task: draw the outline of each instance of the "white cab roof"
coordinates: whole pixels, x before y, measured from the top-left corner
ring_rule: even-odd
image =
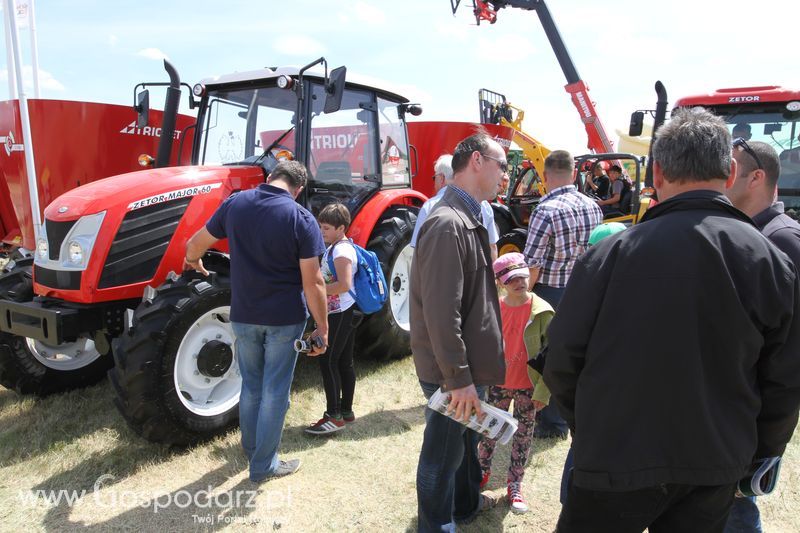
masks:
[[[202,79],[200,83],[205,86],[210,86],[273,79],[283,75],[297,78],[301,67],[293,66],[266,68],[211,77]],[[348,86],[355,85],[374,90],[380,94],[386,96],[391,100],[403,103],[410,101],[391,87],[391,84],[372,78],[355,74],[348,72],[346,78]],[[304,77],[319,79],[324,78],[324,70],[313,68],[304,72]]]

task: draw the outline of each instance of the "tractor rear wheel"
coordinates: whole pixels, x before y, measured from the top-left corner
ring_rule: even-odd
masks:
[[[0,384],[21,394],[31,394],[42,396],[88,386],[98,382],[103,378],[113,361],[110,354],[102,355],[95,347],[94,341],[88,337],[82,337],[73,342],[66,342],[57,346],[51,345],[29,338],[22,337],[0,332]],[[7,266],[7,270],[0,278],[0,298],[17,302],[30,301],[34,298],[31,273],[33,264],[33,258],[19,258]]]
[[[514,252],[523,253],[527,239],[527,230],[523,228],[516,228],[500,237],[497,243],[498,252],[498,256]]]
[[[234,336],[230,320],[230,283],[226,273],[204,278],[193,273],[169,280],[153,291],[134,312],[132,324],[115,343],[115,366],[108,374],[115,393],[115,404],[130,426],[139,434],[150,441],[185,446],[210,438],[233,427],[237,421],[241,379],[238,365],[234,353]]]
[[[397,359],[410,355],[409,286],[413,249],[409,244],[417,218],[418,208],[395,206],[387,210],[376,225],[367,247],[371,251],[376,253],[387,281],[389,292],[388,300],[381,310],[365,317],[356,334],[356,351],[361,357],[373,359]]]

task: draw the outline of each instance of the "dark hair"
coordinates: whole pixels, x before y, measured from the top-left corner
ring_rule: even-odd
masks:
[[[757,141],[751,141],[746,144],[756,154],[763,167],[767,179],[767,183],[770,187],[774,187],[778,180],[780,175],[780,160],[777,153],[773,147],[766,143]],[[757,169],[758,165],[752,155],[743,150],[746,155],[743,159],[741,155],[737,161],[739,164],[739,173],[748,173]]]
[[[341,226],[345,226],[345,231],[349,228],[351,221],[350,213],[346,206],[340,203],[331,203],[324,207],[320,212],[317,218],[320,224],[325,223],[337,228]]]
[[[473,153],[478,152],[484,155],[490,148],[490,141],[492,140],[484,128],[480,128],[478,132],[462,140],[456,147],[453,154],[452,165],[452,169],[454,174],[458,173],[464,169]]]
[[[622,168],[619,165],[615,164],[608,169],[609,172],[614,171],[620,173],[622,172]]]
[[[307,181],[307,169],[303,164],[297,161],[280,161],[272,171],[269,176],[271,180],[282,180],[295,190],[306,185]]]
[[[672,183],[699,182],[718,179],[726,180],[730,173],[732,152],[731,147],[731,137],[726,124],[723,120],[701,107],[677,109],[674,113],[671,120],[659,129],[652,150],[654,161],[661,167],[665,181]]]
[[[572,156],[567,150],[556,150],[548,154],[544,162],[544,170],[559,174],[572,173],[574,166],[574,161]]]

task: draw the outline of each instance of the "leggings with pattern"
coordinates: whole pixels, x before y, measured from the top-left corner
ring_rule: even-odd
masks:
[[[524,470],[530,451],[536,411],[532,399],[533,389],[507,389],[497,386],[491,386],[489,390],[487,400],[489,404],[507,411],[513,399],[514,403],[513,416],[519,422],[518,429],[512,439],[511,459],[508,472],[507,483],[521,483],[524,475]],[[483,438],[478,445],[479,461],[483,476],[490,472],[492,459],[497,441],[493,439]]]

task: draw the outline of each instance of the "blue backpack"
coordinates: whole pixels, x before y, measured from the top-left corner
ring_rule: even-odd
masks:
[[[361,247],[350,241],[348,242],[355,248],[357,259],[357,268],[353,283],[354,293],[352,289],[349,292],[361,312],[365,314],[371,314],[380,311],[388,297],[387,284],[379,261],[376,254]],[[333,248],[339,243],[345,241],[338,241],[331,248],[327,258],[329,269],[336,280],[336,273],[333,260]]]

